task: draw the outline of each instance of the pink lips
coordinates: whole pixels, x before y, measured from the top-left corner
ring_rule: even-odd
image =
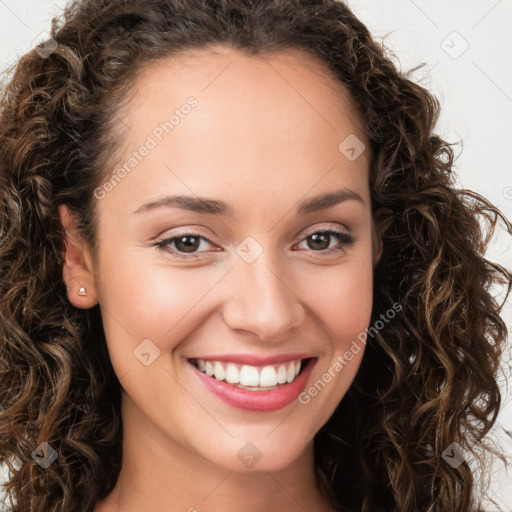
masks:
[[[249,411],[268,412],[278,410],[292,403],[303,390],[317,359],[309,359],[299,375],[290,383],[282,384],[276,389],[265,391],[253,391],[237,387],[224,381],[220,381],[203,373],[190,363],[192,369],[207,389],[227,404],[237,408]],[[253,356],[238,355],[210,356],[205,356],[204,360],[228,361],[258,366],[298,359],[314,357],[308,354],[287,354],[269,358],[260,358]]]

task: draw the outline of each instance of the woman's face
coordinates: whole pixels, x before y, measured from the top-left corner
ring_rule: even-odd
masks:
[[[376,255],[372,248],[372,223],[368,183],[369,157],[352,100],[342,88],[334,90],[314,62],[304,55],[287,53],[259,58],[220,48],[218,53],[199,51],[153,64],[140,75],[130,100],[117,117],[121,147],[108,182],[95,192],[99,217],[99,263],[87,277],[67,274],[71,300],[77,307],[90,307],[91,294],[99,302],[110,356],[123,390],[123,421],[137,430],[140,443],[183,453],[231,470],[271,470],[285,467],[298,458],[335,409],[353,381],[365,349],[358,337],[369,324],[372,306],[372,270]],[[81,282],[89,290],[88,300],[71,293]],[[237,379],[246,387],[258,385],[259,389],[240,389]],[[305,368],[296,378],[297,360]],[[194,359],[198,365],[213,376],[196,369]]]

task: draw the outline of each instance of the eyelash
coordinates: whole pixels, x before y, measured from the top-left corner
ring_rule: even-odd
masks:
[[[319,233],[333,236],[340,242],[339,246],[319,251],[308,250],[315,253],[319,253],[325,256],[342,251],[351,246],[355,241],[355,237],[348,233],[341,231],[329,229],[320,229],[309,233],[298,243],[301,243],[313,235]],[[180,238],[192,236],[198,238],[203,241],[213,244],[209,239],[197,233],[191,232],[184,232],[184,233],[167,238],[153,244],[155,246],[160,250],[164,251],[180,258],[187,259],[198,258],[197,253],[199,252],[186,254],[175,250],[170,250],[166,247],[168,246]]]

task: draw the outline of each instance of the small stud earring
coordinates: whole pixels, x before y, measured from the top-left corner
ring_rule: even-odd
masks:
[[[80,296],[86,296],[87,294],[86,289],[83,285],[82,288],[81,286],[77,293]]]

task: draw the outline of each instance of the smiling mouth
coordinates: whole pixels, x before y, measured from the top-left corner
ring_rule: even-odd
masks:
[[[294,381],[304,370],[314,358],[296,359],[284,362],[261,366],[255,366],[230,362],[200,359],[201,358],[192,358],[187,360],[197,369],[208,376],[218,381],[227,383],[239,388],[254,391],[268,391],[281,388]]]

